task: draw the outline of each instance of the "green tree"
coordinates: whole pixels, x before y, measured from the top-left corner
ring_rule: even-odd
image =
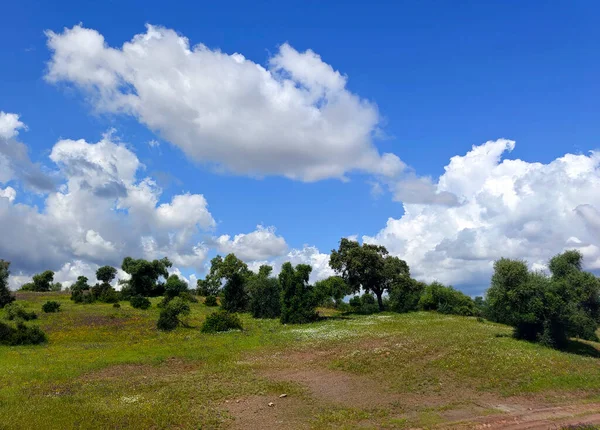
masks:
[[[225,284],[223,288],[223,296],[221,305],[223,309],[229,312],[242,312],[247,310],[249,297],[246,289],[246,285],[251,273],[246,264],[231,253],[227,255],[223,261],[218,263],[218,267],[216,271],[218,277],[224,280]]]
[[[217,296],[221,287],[222,280],[218,273],[219,268],[223,262],[222,256],[218,255],[211,260],[211,265],[210,272],[206,275],[205,279],[197,279],[197,294],[204,297],[213,296]]]
[[[445,286],[438,282],[434,282],[425,287],[418,304],[420,309],[425,310],[434,310],[444,314],[451,314],[467,316],[474,316],[477,312],[473,300],[468,296],[450,286]]]
[[[96,272],[96,278],[103,283],[108,284],[109,284],[115,279],[117,272],[117,271],[114,267],[108,266],[103,266],[99,268],[98,268]]]
[[[316,308],[317,300],[312,287],[308,282],[312,267],[304,264],[299,264],[294,268],[290,262],[286,262],[282,266],[278,279],[281,287],[281,322],[285,324],[290,323],[294,324],[311,322],[317,318]]]
[[[273,267],[266,265],[261,265],[257,274],[253,274],[248,281],[249,304],[250,310],[254,318],[276,318],[280,316],[281,310],[281,293],[278,279],[270,276]]]
[[[495,262],[491,285],[487,292],[486,300],[488,317],[493,320],[514,326],[514,337],[535,341],[539,341],[549,346],[562,347],[567,344],[569,337],[579,337],[591,340],[597,340],[596,330],[600,321],[600,282],[594,275],[582,271],[582,255],[577,251],[568,251],[552,258],[549,263],[551,277],[537,272],[528,272],[526,262],[506,259],[501,259]]]
[[[123,261],[121,269],[131,276],[128,282],[130,291],[129,295],[140,295],[146,297],[161,296],[164,291],[164,287],[157,282],[161,278],[168,279],[168,270],[172,265],[169,259],[165,257],[164,259],[149,261],[142,259],[134,259],[130,257],[126,257]]]
[[[8,287],[8,280],[10,273],[9,268],[10,262],[0,259],[0,309],[12,302],[15,301],[15,296],[10,291]]]
[[[44,292],[52,291],[51,290],[52,283],[54,279],[54,272],[49,270],[47,271],[34,275],[31,283],[27,283],[22,286],[21,290],[25,291]]]
[[[166,282],[165,287],[165,298],[169,301],[176,297],[177,297],[188,292],[188,286],[186,282],[180,279],[177,275],[174,274],[169,276]]]
[[[84,301],[84,297],[91,294],[90,291],[90,287],[88,283],[88,278],[84,276],[79,276],[76,282],[72,285],[70,289],[71,293],[71,299],[76,303],[81,303]],[[93,296],[91,300],[87,301],[93,301]]]
[[[390,310],[401,313],[404,313],[418,310],[421,297],[427,285],[423,282],[416,281],[416,280],[409,277],[403,277],[389,289],[389,296]]]
[[[189,305],[180,297],[173,297],[163,308],[160,313],[157,323],[157,329],[164,331],[172,331],[182,324],[180,317],[189,315],[190,311]]]
[[[410,276],[409,268],[406,262],[396,257],[390,256],[386,248],[382,246],[363,243],[362,245],[356,242],[342,237],[338,250],[332,250],[330,257],[330,267],[343,278],[352,292],[357,293],[362,289],[366,292],[375,293],[380,311],[384,309],[383,300],[383,294],[402,279]]]
[[[338,276],[331,276],[327,278],[316,282],[314,286],[314,289],[318,305],[322,306],[333,300],[336,307],[338,307],[342,302],[343,298],[352,292],[342,277]]]

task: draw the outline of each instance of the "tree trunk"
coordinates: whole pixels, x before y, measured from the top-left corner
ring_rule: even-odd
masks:
[[[380,312],[381,311],[385,310],[384,309],[382,298],[382,296],[383,292],[376,292],[377,299]]]

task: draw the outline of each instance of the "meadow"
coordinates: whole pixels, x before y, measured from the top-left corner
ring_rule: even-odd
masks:
[[[600,423],[600,343],[573,341],[566,352],[511,338],[511,328],[475,318],[418,312],[404,314],[342,315],[327,309],[320,309],[321,321],[303,325],[283,325],[276,319],[252,319],[249,314],[241,314],[244,330],[204,335],[199,328],[208,314],[214,310],[201,303],[190,303],[191,313],[185,320],[186,326],[167,333],[156,330],[158,297],[149,310],[134,309],[124,301],[119,309],[110,304],[74,304],[65,293],[18,293],[17,298],[27,309],[36,311],[40,317],[31,323],[38,325],[48,334],[48,344],[33,346],[0,346],[0,429],[46,428],[55,429],[90,428],[180,429],[237,428],[541,428]],[[60,301],[61,312],[42,314],[41,305],[48,300]]]

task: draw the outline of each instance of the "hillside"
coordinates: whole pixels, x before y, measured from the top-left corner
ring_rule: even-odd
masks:
[[[544,428],[582,423],[600,423],[600,344],[572,342],[570,352],[562,352],[510,338],[511,328],[473,318],[424,313],[341,316],[323,310],[329,317],[315,324],[282,326],[277,320],[258,320],[242,315],[244,331],[210,335],[200,333],[199,326],[211,309],[200,303],[191,304],[192,312],[186,323],[190,326],[167,333],[156,331],[157,298],[149,310],[136,310],[123,301],[120,309],[108,304],[73,305],[68,295],[57,293],[19,293],[18,298],[28,309],[38,311],[40,325],[49,336],[49,344],[35,347],[0,347],[0,429],[41,428],[292,428],[412,428],[416,427],[497,428]],[[61,312],[47,315],[39,310],[46,300],[61,301]]]

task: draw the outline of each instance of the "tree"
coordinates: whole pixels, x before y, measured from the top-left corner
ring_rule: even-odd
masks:
[[[197,294],[205,297],[218,295],[219,290],[221,287],[222,279],[218,275],[218,270],[223,262],[222,256],[218,255],[211,260],[211,265],[210,272],[206,276],[204,280],[200,279],[197,280]]]
[[[189,315],[190,311],[189,305],[180,297],[175,297],[167,303],[161,311],[157,323],[157,329],[164,331],[171,331],[177,328],[182,322],[179,317]]]
[[[281,310],[281,291],[277,278],[271,277],[272,267],[267,265],[261,265],[257,274],[253,274],[248,281],[249,304],[250,310],[254,318],[276,318],[280,316]]]
[[[366,292],[373,292],[376,296],[380,311],[384,309],[383,300],[384,292],[389,291],[391,287],[405,278],[410,276],[409,268],[406,262],[396,257],[390,256],[386,248],[382,246],[363,243],[362,245],[356,242],[342,237],[338,250],[332,250],[330,257],[330,267],[343,278],[352,292],[357,293],[362,289]]]
[[[180,279],[177,275],[174,274],[169,276],[166,282],[165,287],[165,298],[167,302],[180,295],[188,292],[188,286],[186,282]]]
[[[34,275],[31,283],[27,283],[22,286],[20,290],[27,291],[42,292],[46,292],[51,291],[52,285],[54,278],[54,272],[49,270],[47,271]]]
[[[330,304],[332,299],[336,307],[342,303],[343,298],[352,292],[342,277],[338,276],[331,276],[323,280],[317,281],[314,286],[315,293],[318,305],[325,305],[328,301]]]
[[[8,280],[10,273],[9,268],[10,262],[0,259],[0,309],[12,302],[15,301],[15,297],[10,291],[8,287]]]
[[[579,337],[591,340],[597,340],[596,331],[600,322],[600,281],[593,274],[582,271],[582,255],[577,251],[567,251],[552,258],[549,263],[551,276],[536,272],[528,272],[526,262],[506,259],[501,259],[495,262],[491,285],[487,292],[486,300],[488,317],[493,320],[514,326],[514,337],[534,341],[539,341],[549,346],[563,347],[567,344],[569,337]]]
[[[401,279],[389,289],[389,297],[390,309],[395,312],[404,313],[418,310],[420,298],[427,285],[427,284],[415,280],[409,277],[405,277]]]
[[[223,261],[219,263],[216,272],[218,277],[225,280],[225,284],[223,288],[223,297],[221,305],[223,309],[229,312],[239,312],[247,310],[249,298],[246,289],[246,284],[251,273],[246,264],[231,253],[227,255]]]
[[[122,266],[122,270],[129,274],[131,277],[128,283],[130,290],[130,295],[140,295],[145,297],[152,296],[159,296],[163,294],[164,290],[162,286],[157,283],[160,278],[168,279],[168,270],[172,265],[169,259],[165,257],[164,259],[149,261],[142,259],[134,259],[130,257],[126,257],[123,261]]]
[[[117,271],[114,267],[108,266],[101,266],[96,272],[96,278],[103,283],[108,284],[110,284],[115,278],[116,277]]]
[[[294,268],[290,262],[286,262],[282,266],[278,279],[281,287],[281,322],[285,324],[290,323],[294,324],[311,322],[317,318],[316,307],[317,301],[312,287],[308,282],[312,267],[304,264],[299,264]]]
[[[450,286],[445,286],[438,282],[434,282],[425,287],[418,304],[420,309],[425,310],[433,310],[445,314],[451,314],[467,316],[474,316],[477,312],[473,300],[468,296]]]
[[[79,303],[83,302],[86,296],[90,295],[90,287],[88,284],[88,278],[84,276],[79,276],[74,284],[70,287],[71,293],[71,298],[75,303]],[[92,296],[91,299],[87,300],[88,303],[94,301]]]

